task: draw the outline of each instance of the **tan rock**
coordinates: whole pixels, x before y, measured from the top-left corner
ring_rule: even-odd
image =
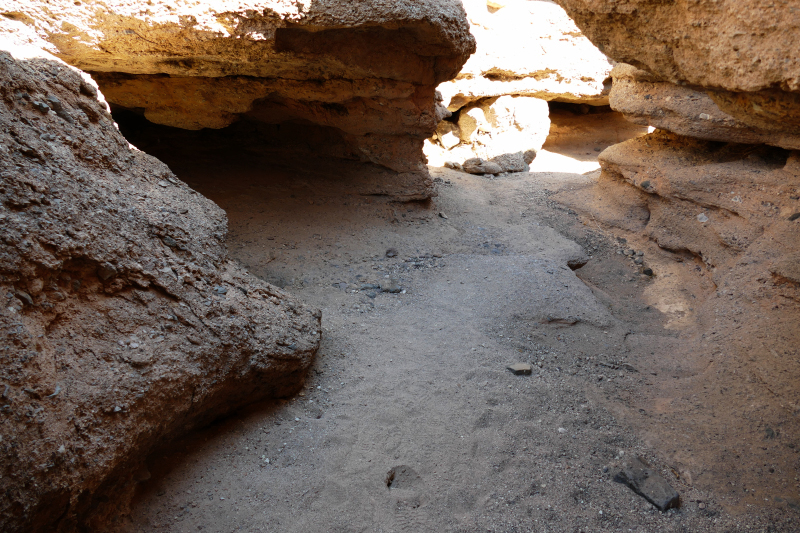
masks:
[[[485,0],[466,0],[464,4],[477,42],[477,50],[466,63],[455,80],[443,83],[439,87],[449,111],[455,111],[472,102],[485,98],[507,95],[520,95],[569,102],[583,102],[595,105],[607,105],[609,85],[605,84],[611,69],[611,63],[578,29],[561,7],[550,1],[509,0],[496,4]]]
[[[111,104],[141,111],[152,122],[186,129],[223,128],[243,118],[272,124],[305,123],[339,129],[361,159],[396,171],[398,180],[411,179],[407,187],[425,192],[413,196],[423,198],[433,194],[422,151],[423,140],[431,135],[447,112],[435,99],[435,85],[455,76],[474,48],[462,6],[456,0],[332,2],[269,0],[227,0],[203,4],[186,0],[139,3],[87,1],[80,3],[37,0],[14,7],[16,20],[22,20],[54,54],[71,64],[93,72]]]
[[[617,64],[612,72],[614,82],[611,94],[611,107],[624,114],[627,119],[637,124],[651,126],[700,139],[753,144],[768,144],[790,149],[800,149],[800,132],[781,131],[781,120],[776,120],[766,124],[747,124],[721,110],[715,101],[720,99],[720,91],[715,92],[716,99],[703,91],[695,90],[689,87],[662,81],[650,73],[625,64]]]
[[[137,482],[147,478],[144,458],[161,442],[249,402],[291,394],[300,387],[320,342],[320,315],[285,292],[255,278],[229,259],[225,245],[227,226],[225,212],[178,180],[163,163],[131,147],[118,131],[90,79],[50,55],[19,57],[0,51],[0,120],[5,126],[0,133],[0,271],[0,290],[5,302],[0,308],[0,388],[3,423],[0,442],[3,496],[0,500],[0,531],[119,531],[114,521],[125,514]],[[3,43],[2,48],[29,51],[29,47]]]
[[[647,226],[642,230],[663,248],[680,252],[688,251],[702,259],[709,266],[716,267],[729,263],[763,235],[767,228],[782,224],[792,224],[789,220],[800,194],[800,153],[764,146],[729,144],[722,147],[711,143],[661,131],[656,132],[609,147],[599,157],[603,174],[628,183],[640,191],[640,199],[649,215],[641,221]],[[800,247],[800,240],[793,238],[774,249],[779,253]]]
[[[498,163],[486,161],[480,158],[473,158],[465,161],[462,166],[464,172],[472,174],[500,174],[503,170]]]
[[[741,122],[777,134],[797,135],[800,130],[800,59],[794,51],[793,45],[800,36],[800,10],[789,5],[759,0],[723,0],[715,2],[651,2],[643,0],[557,0],[591,41],[612,59],[644,69],[671,83],[705,89],[721,110]]]

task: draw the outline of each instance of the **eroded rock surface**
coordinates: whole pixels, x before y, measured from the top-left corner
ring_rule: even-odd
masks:
[[[687,251],[701,258],[710,268],[731,267],[729,263],[775,228],[795,226],[795,221],[789,220],[800,208],[800,160],[798,153],[764,146],[731,144],[723,145],[659,131],[610,147],[600,155],[601,167],[608,176],[623,181],[637,189],[648,214],[641,227],[660,247],[678,252]],[[776,245],[775,254],[800,248],[800,239],[794,238]]]
[[[800,131],[800,60],[790,46],[800,38],[800,9],[786,5],[762,0],[705,2],[678,1],[674,2],[656,2],[648,0],[623,0],[612,2],[601,0],[557,0],[591,41],[612,59],[649,71],[663,80],[679,85],[687,85],[705,90],[723,112],[745,124],[780,135],[797,136]]]
[[[454,79],[439,85],[443,103],[454,115],[441,122],[436,132],[425,145],[425,152],[431,164],[442,165],[446,162],[461,163],[474,158],[486,159],[528,152],[528,164],[545,141],[550,126],[547,101],[553,101],[596,106],[608,105],[612,62],[583,36],[561,7],[551,1],[508,0],[500,3],[484,0],[467,0],[465,4],[472,32],[477,39],[477,49]],[[515,172],[524,170],[517,165],[502,171]]]
[[[406,184],[408,198],[426,198],[433,193],[422,150],[423,140],[431,135],[447,111],[433,98],[436,85],[455,76],[475,47],[461,3],[454,0],[379,2],[249,0],[242,2],[225,1],[201,5],[187,1],[156,1],[146,5],[91,0],[76,6],[71,2],[52,4],[42,1],[6,8],[6,13],[33,28],[60,59],[94,74],[110,103],[142,112],[151,122],[185,129],[222,128],[242,119],[271,124],[298,123],[336,129],[350,150],[340,157],[355,158],[391,169],[396,179]],[[315,151],[314,135],[310,134],[307,150]]]
[[[612,108],[624,114],[627,119],[638,124],[668,130],[679,134],[701,139],[750,144],[768,144],[790,149],[800,149],[800,132],[785,130],[780,126],[780,121],[765,126],[758,124],[748,124],[723,111],[712,96],[701,90],[660,80],[657,76],[629,65],[620,63],[614,67],[612,75],[614,81],[610,99]]]
[[[0,51],[0,227],[0,436],[0,460],[4,488],[0,506],[0,530],[14,531],[114,530],[113,520],[125,512],[136,481],[149,477],[142,461],[158,442],[246,403],[267,397],[288,395],[299,388],[320,341],[319,314],[277,288],[256,279],[228,258],[225,242],[228,222],[222,210],[177,179],[164,164],[134,149],[121,137],[90,80],[54,58],[17,59]]]

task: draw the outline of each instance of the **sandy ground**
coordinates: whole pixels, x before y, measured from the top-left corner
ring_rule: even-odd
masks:
[[[323,310],[323,344],[303,392],[294,398],[259,404],[183,439],[151,457],[151,478],[142,484],[129,522],[128,531],[213,532],[578,531],[797,531],[798,527],[795,450],[765,452],[784,459],[781,481],[758,476],[744,489],[725,480],[736,460],[731,455],[714,462],[717,447],[707,446],[690,417],[676,416],[659,395],[676,375],[692,375],[703,361],[679,359],[681,314],[656,306],[662,286],[621,253],[634,245],[612,236],[551,199],[591,184],[597,173],[579,174],[596,166],[596,146],[590,143],[579,149],[545,152],[529,173],[490,179],[434,168],[439,196],[430,202],[405,204],[353,193],[344,183],[282,166],[275,161],[149,150],[166,161],[181,178],[225,209],[230,217],[230,253],[255,274],[290,291]],[[681,493],[682,507],[663,513],[612,478],[619,463],[631,456],[642,456]],[[518,361],[532,364],[532,376],[515,376],[505,367]],[[402,292],[388,294],[372,286],[393,284]],[[686,290],[709,291],[699,277]]]

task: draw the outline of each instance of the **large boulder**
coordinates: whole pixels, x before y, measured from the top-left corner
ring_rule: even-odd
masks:
[[[228,258],[225,243],[227,223],[224,211],[177,179],[163,163],[133,148],[123,139],[90,78],[52,57],[32,57],[0,51],[0,317],[0,465],[3,490],[0,500],[0,531],[115,531],[114,518],[125,512],[136,481],[149,477],[142,460],[161,441],[249,402],[293,393],[300,387],[320,341],[320,314],[282,291],[253,277]]]
[[[353,158],[391,169],[406,198],[426,198],[434,192],[422,150],[423,140],[431,135],[447,112],[433,97],[436,85],[455,76],[475,47],[462,6],[457,0],[326,2],[271,0],[227,0],[211,3],[156,0],[143,5],[132,2],[88,0],[79,3],[35,0],[16,7],[12,17],[32,27],[55,55],[70,64],[93,73],[110,104],[142,112],[151,122],[185,129],[222,128],[241,120],[272,124],[308,124],[311,140],[320,128],[335,131],[347,147],[339,156]]]
[[[800,10],[787,5],[763,0],[723,0],[712,2],[633,0],[557,0],[591,41],[609,57],[655,74],[660,79],[678,85],[704,90],[721,111],[742,123],[778,135],[800,135],[800,61],[791,46],[800,38]]]
[[[453,112],[466,105],[481,99],[508,95],[527,96],[547,100],[598,105],[608,105],[608,85],[611,63],[578,29],[562,8],[552,1],[505,0],[501,2],[482,0],[464,0],[471,28],[477,42],[477,51],[470,58],[455,79],[441,84],[438,89],[443,93],[445,105]]]

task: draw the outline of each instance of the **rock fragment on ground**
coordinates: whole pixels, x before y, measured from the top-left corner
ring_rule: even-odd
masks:
[[[677,491],[660,474],[639,458],[634,458],[628,460],[614,476],[614,481],[625,485],[657,507],[662,512],[680,506],[680,497]]]
[[[508,366],[507,369],[511,371],[514,375],[530,375],[532,372],[532,366],[527,363],[515,363]]]

